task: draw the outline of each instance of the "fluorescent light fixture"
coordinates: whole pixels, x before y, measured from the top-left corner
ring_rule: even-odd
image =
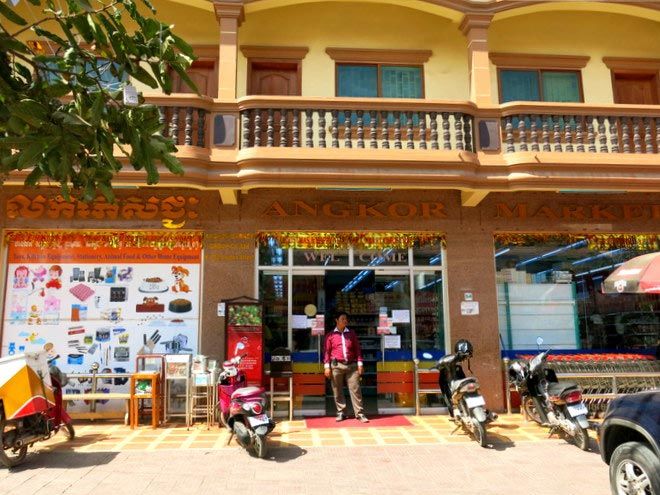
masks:
[[[422,289],[428,288],[442,281],[442,278],[440,277],[435,279],[429,283],[421,287],[419,290],[424,290]]]
[[[510,251],[510,248],[505,248],[495,254],[495,258],[496,258]]]
[[[620,263],[614,264],[587,271],[576,274],[576,277],[584,276],[589,274],[596,273],[606,270],[610,269],[615,268],[622,265],[624,263],[622,262]]]
[[[571,249],[582,246],[587,245],[587,240],[582,240],[571,244],[554,250],[538,256],[523,261],[516,264],[516,268],[524,266],[528,264],[548,257],[555,254]]]
[[[603,257],[610,255],[610,256],[614,254],[626,250],[623,248],[619,248],[621,249],[617,249],[602,253],[573,262],[572,265],[576,265],[581,264],[585,262]]]
[[[432,265],[436,264],[441,261],[442,254],[438,254],[434,256],[429,260],[429,264]]]

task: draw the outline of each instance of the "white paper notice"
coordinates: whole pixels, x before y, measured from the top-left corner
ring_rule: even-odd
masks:
[[[401,335],[383,335],[383,347],[393,349],[401,349]]]
[[[461,301],[461,315],[479,315],[479,303],[476,301]]]
[[[395,323],[410,323],[410,311],[406,309],[404,310],[397,310],[393,309],[392,312],[392,322]]]
[[[296,314],[292,315],[292,328],[298,329],[303,328],[309,328],[308,321],[308,317],[305,315],[294,315]]]

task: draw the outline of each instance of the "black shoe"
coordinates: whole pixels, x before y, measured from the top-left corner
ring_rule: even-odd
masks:
[[[358,414],[356,417],[357,420],[363,423],[369,423],[369,421],[367,417],[363,414]]]
[[[344,421],[342,420],[346,419],[346,418],[344,414],[340,412],[341,413],[338,413],[336,417],[336,421],[339,422]]]

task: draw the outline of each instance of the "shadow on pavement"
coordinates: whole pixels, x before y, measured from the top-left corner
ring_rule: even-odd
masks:
[[[307,454],[307,450],[296,445],[280,441],[278,447],[271,447],[268,452],[267,457],[263,460],[279,463],[283,463],[294,460]]]
[[[502,451],[515,446],[515,442],[508,437],[495,433],[491,431],[487,431],[488,448],[493,450]]]
[[[29,453],[24,462],[20,465],[9,470],[14,473],[39,469],[71,469],[91,467],[110,463],[118,454],[117,452],[95,452],[91,453],[75,452],[51,452],[45,450],[41,450]]]

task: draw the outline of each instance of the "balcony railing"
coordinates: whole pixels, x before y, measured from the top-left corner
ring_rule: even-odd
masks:
[[[523,151],[577,153],[602,153],[647,154],[660,153],[660,107],[613,105],[597,106],[553,104],[531,105],[515,105],[521,110],[509,109],[504,110],[501,120],[503,151],[507,153]]]
[[[474,110],[470,105],[428,101],[368,99],[317,99],[253,97],[240,102],[241,132],[240,148],[330,148],[436,150],[457,150],[474,151]]]
[[[600,105],[545,103],[519,103],[480,108],[469,102],[443,102],[432,100],[321,98],[250,96],[234,102],[222,102],[205,97],[178,94],[169,96],[150,96],[148,100],[159,107],[165,135],[173,137],[176,145],[208,150],[218,143],[211,124],[216,115],[240,116],[239,134],[235,142],[240,149],[269,148],[312,148],[453,151],[479,152],[475,137],[475,122],[488,121],[496,126],[480,126],[482,140],[487,129],[496,129],[490,136],[489,150],[501,149],[501,153],[527,152],[641,154],[660,154],[660,107],[635,105]]]

